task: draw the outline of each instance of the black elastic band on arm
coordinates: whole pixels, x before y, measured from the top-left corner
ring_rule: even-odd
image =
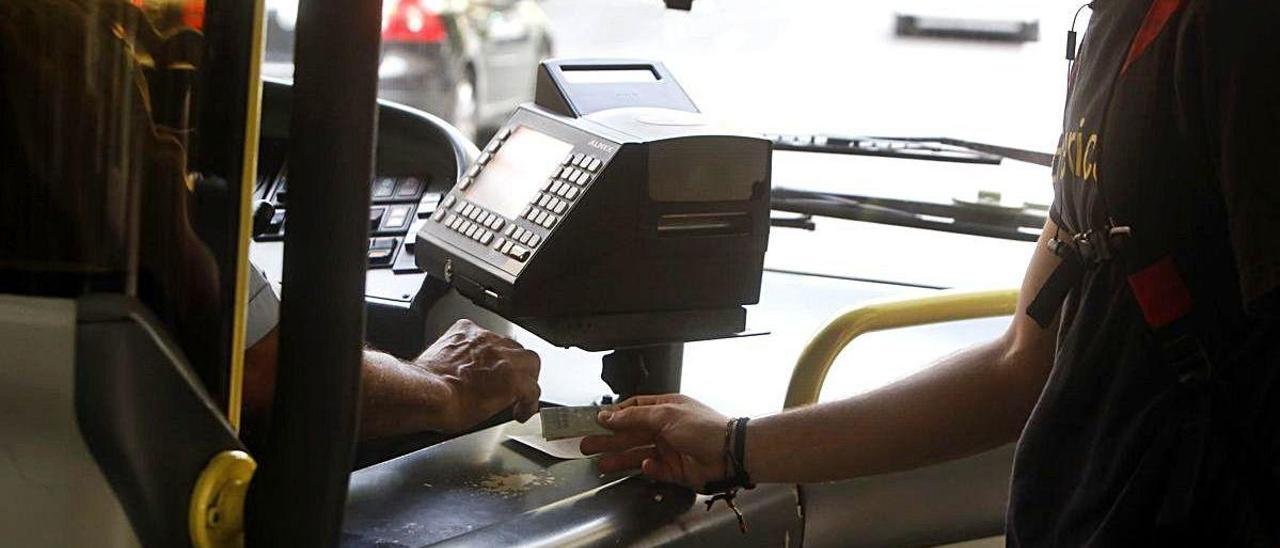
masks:
[[[1070,291],[1077,283],[1083,271],[1083,262],[1073,253],[1065,253],[1062,257],[1062,262],[1056,267],[1028,305],[1025,313],[1034,320],[1042,329],[1050,326]]]
[[[748,530],[744,516],[734,501],[739,489],[752,489],[756,486],[751,482],[745,467],[745,437],[747,416],[727,421],[725,442],[723,451],[726,462],[726,479],[709,482],[704,486],[703,491],[713,495],[705,501],[708,512],[717,500],[723,500],[736,516],[741,534],[746,534]]]
[[[741,488],[752,489],[756,486],[751,480],[745,466],[745,441],[746,425],[749,420],[746,416],[734,419],[730,419],[726,425],[726,436],[724,449],[726,462],[726,477],[721,480],[708,482],[703,488],[704,493],[718,493],[731,491]]]
[[[743,487],[750,489],[755,486],[751,481],[745,465],[745,446],[746,426],[750,417],[740,417],[735,421],[733,438],[734,444],[733,450],[734,480]]]

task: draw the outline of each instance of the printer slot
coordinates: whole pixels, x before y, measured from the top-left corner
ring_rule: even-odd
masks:
[[[659,217],[657,228],[660,235],[666,237],[704,236],[739,234],[749,234],[751,227],[751,218],[744,212],[715,212],[713,213],[691,213],[665,214]]]

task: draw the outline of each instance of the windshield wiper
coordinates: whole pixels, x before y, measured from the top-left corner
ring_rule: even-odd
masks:
[[[780,188],[774,188],[771,193],[773,210],[800,214],[804,217],[821,216],[940,231],[1023,241],[1036,241],[1045,222],[1046,211],[1034,207],[1016,208],[970,203],[945,204]],[[781,219],[774,226],[794,227],[802,224],[793,217]]]
[[[936,142],[998,156],[1009,159],[1046,167],[1052,167],[1054,154],[999,145],[989,144],[944,137],[936,138],[908,138],[904,140],[918,140],[925,142]]]
[[[996,165],[1006,158],[1044,166],[1051,166],[1053,155],[1041,152],[943,137],[896,137],[766,134],[765,138],[773,142],[774,150],[873,156],[910,159]]]

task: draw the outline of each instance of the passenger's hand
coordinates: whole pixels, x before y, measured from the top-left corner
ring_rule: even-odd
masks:
[[[540,360],[537,354],[524,348],[515,341],[482,328],[470,321],[464,319],[457,322],[439,339],[421,354],[412,364],[438,376],[448,388],[440,422],[445,431],[450,432],[465,430],[509,408],[518,421],[524,422],[538,411],[540,394],[538,383]]]
[[[609,410],[601,411],[598,420],[601,425],[615,432],[611,435],[597,435],[584,438],[580,447],[584,454],[606,453],[599,461],[600,471],[608,472],[640,468],[644,474],[657,480],[701,489],[709,482],[724,479],[727,475],[724,451],[727,418],[701,403],[681,394],[638,396],[626,400]]]

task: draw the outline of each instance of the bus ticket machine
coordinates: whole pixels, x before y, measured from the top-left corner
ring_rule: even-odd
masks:
[[[447,281],[465,296],[558,346],[577,346],[587,350],[616,350],[605,358],[604,378],[618,395],[678,390],[682,343],[738,335],[747,329],[744,305],[758,303],[769,226],[770,142],[709,124],[663,65],[655,62],[559,60],[540,64],[535,104],[521,106],[442,201],[418,234],[415,255],[420,268]]]

